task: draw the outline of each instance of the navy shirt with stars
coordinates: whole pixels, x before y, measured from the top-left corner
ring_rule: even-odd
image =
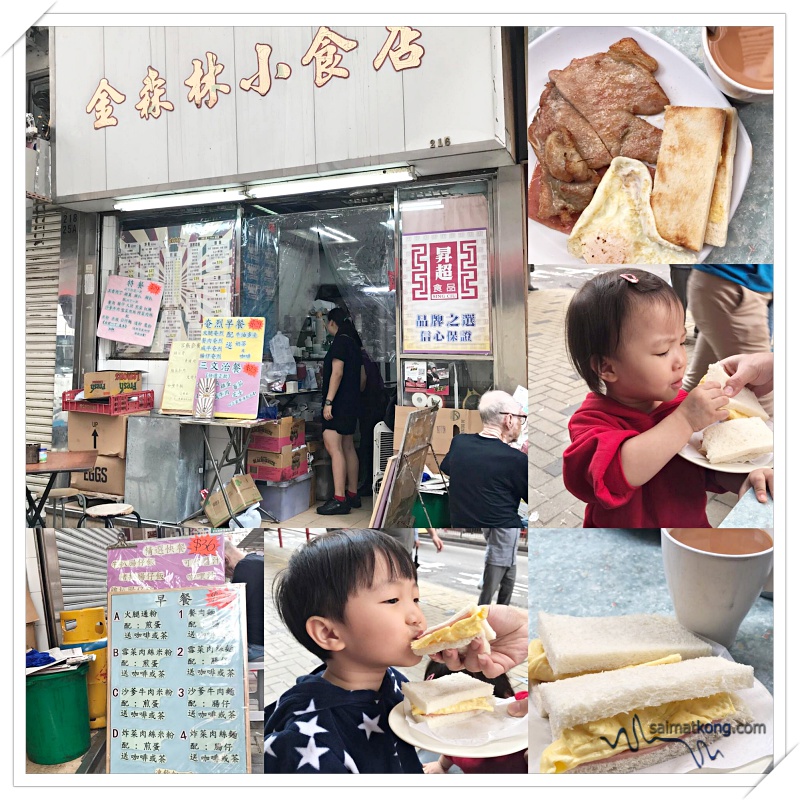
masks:
[[[422,768],[413,746],[397,738],[389,726],[388,717],[393,707],[404,699],[400,687],[407,679],[394,668],[388,668],[379,690],[346,690],[331,683],[322,677],[326,665],[322,665],[310,674],[300,677],[294,687],[265,709],[264,758],[264,773],[422,773]]]

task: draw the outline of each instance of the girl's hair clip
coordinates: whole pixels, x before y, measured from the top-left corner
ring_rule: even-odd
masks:
[[[638,277],[632,274],[628,273],[624,273],[619,276],[632,284],[636,284],[640,281]]]

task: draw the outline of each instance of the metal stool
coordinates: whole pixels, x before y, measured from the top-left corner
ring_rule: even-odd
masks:
[[[87,517],[94,519],[103,519],[106,528],[113,528],[115,518],[119,516],[133,515],[136,519],[140,529],[142,526],[140,515],[135,511],[132,505],[123,503],[106,503],[86,508],[79,521],[78,528],[82,527]]]
[[[56,525],[56,512],[57,504],[60,504],[61,510],[61,527],[66,527],[66,520],[65,509],[67,501],[76,498],[83,514],[87,509],[85,496],[75,489],[70,487],[52,489],[47,499],[52,500],[51,512],[54,526]]]
[[[263,722],[264,718],[264,708],[265,704],[264,699],[265,694],[264,687],[264,677],[265,661],[248,661],[247,670],[256,673],[256,688],[254,692],[249,692],[249,699],[255,700],[256,705],[256,709],[249,712],[249,717],[251,722]]]

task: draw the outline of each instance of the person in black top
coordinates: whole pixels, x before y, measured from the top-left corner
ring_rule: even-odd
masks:
[[[226,577],[233,583],[245,583],[245,593],[248,651],[248,661],[264,661],[264,556],[253,553],[246,554],[227,539],[224,543],[225,571]]]
[[[361,507],[361,501],[358,492],[358,480],[359,462],[353,439],[361,408],[361,391],[365,388],[366,376],[361,355],[362,342],[350,318],[343,309],[336,307],[328,312],[327,330],[334,337],[323,363],[323,442],[331,458],[334,489],[334,497],[317,508],[317,513],[323,515],[336,515],[349,513],[350,509]]]
[[[486,528],[519,528],[523,524],[518,514],[520,501],[527,501],[527,483],[528,467],[526,453],[509,445],[519,437],[526,416],[521,407],[508,393],[501,391],[488,391],[481,397],[478,407],[484,429],[478,434],[459,434],[453,438],[449,451],[441,464],[442,471],[450,476],[449,487],[450,525],[455,528],[481,527]]]

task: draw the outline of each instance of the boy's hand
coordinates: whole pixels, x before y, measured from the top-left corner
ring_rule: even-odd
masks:
[[[444,774],[445,772],[438,760],[436,761],[428,762],[423,764],[423,772],[426,774]]]
[[[738,494],[740,499],[752,486],[759,502],[766,503],[768,498],[767,491],[769,492],[769,496],[774,497],[773,483],[774,479],[774,470],[771,468],[760,468],[750,472],[741,487]]]
[[[682,402],[675,413],[680,413],[695,432],[701,430],[715,422],[725,420],[728,412],[725,407],[728,403],[728,399],[722,391],[721,386],[718,382],[708,381],[694,388]]]
[[[493,604],[489,606],[487,621],[497,634],[496,639],[490,643],[491,650],[489,654],[482,653],[483,642],[479,640],[472,641],[464,654],[460,655],[457,649],[448,649],[430,655],[430,659],[444,663],[452,671],[467,670],[473,672],[482,672],[487,678],[494,678],[509,671],[526,660],[528,643],[527,630],[527,612],[518,607]]]

